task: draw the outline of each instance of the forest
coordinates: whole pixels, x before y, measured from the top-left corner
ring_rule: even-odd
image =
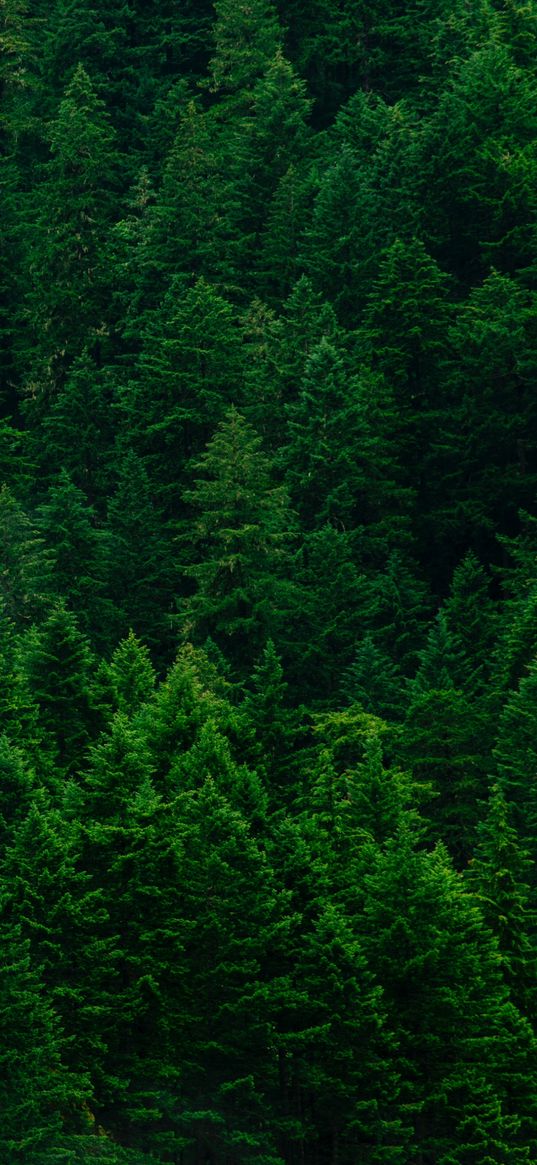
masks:
[[[537,1161],[537,268],[537,0],[162,0],[1,0],[0,487],[0,1165],[531,1165]]]

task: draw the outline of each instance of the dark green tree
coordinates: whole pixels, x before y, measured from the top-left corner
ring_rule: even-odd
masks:
[[[51,156],[45,167],[43,181],[34,193],[31,209],[33,221],[27,236],[28,291],[26,299],[26,311],[29,318],[29,349],[21,352],[28,396],[27,413],[32,417],[39,402],[55,395],[75,357],[87,347],[99,364],[108,331],[107,306],[110,290],[110,275],[106,263],[105,239],[112,212],[115,175],[114,138],[103,103],[96,95],[88,74],[79,65],[67,89],[56,119],[50,129]]]
[[[53,1012],[44,995],[40,981],[30,962],[28,942],[22,939],[20,929],[7,915],[4,901],[0,925],[2,937],[1,997],[2,1037],[0,1048],[0,1094],[3,1115],[0,1144],[5,1161],[12,1165],[26,1162],[30,1165],[52,1165],[54,1161],[68,1160],[62,1148],[62,1126],[64,1114],[70,1105],[81,1104],[85,1095],[70,1082],[61,1060],[61,1035]]]
[[[168,514],[177,515],[179,508],[179,492],[177,484],[189,459],[202,451],[216,422],[223,414],[226,406],[241,397],[241,340],[231,304],[203,279],[198,279],[193,285],[178,277],[173,283],[158,310],[147,320],[135,379],[118,392],[124,427],[124,440],[143,458],[156,496]]]
[[[209,65],[210,85],[212,91],[218,93],[233,94],[252,89],[257,79],[264,73],[280,44],[281,35],[276,12],[271,0],[254,0],[249,5],[242,1],[235,3],[231,0],[215,0],[216,18],[213,35],[214,35],[215,51]]]
[[[195,525],[189,534],[197,560],[187,567],[187,574],[197,583],[197,590],[188,603],[187,630],[194,633],[198,642],[209,634],[239,670],[258,652],[263,641],[276,627],[278,592],[282,590],[284,570],[288,567],[293,523],[284,487],[275,484],[270,461],[261,448],[261,441],[242,415],[234,408],[229,411],[203,455],[194,465],[194,487],[184,493],[185,501],[194,509]]]
[[[103,497],[110,491],[113,431],[112,396],[111,380],[105,369],[101,368],[96,358],[85,352],[75,360],[65,381],[42,420],[42,425],[33,435],[32,450],[47,476],[66,470],[75,485],[85,493],[91,504],[102,508]]]
[[[74,613],[67,608],[63,601],[58,601],[40,628],[32,628],[23,641],[21,648],[21,665],[31,696],[38,708],[38,724],[44,735],[44,747],[59,775],[71,773],[81,768],[86,750],[93,735],[99,730],[99,720],[91,698],[90,685],[94,662],[87,639],[80,630]]]
[[[511,693],[501,713],[496,744],[494,752],[499,779],[512,812],[512,820],[532,858],[535,852],[535,816],[537,809],[533,777],[537,764],[537,751],[535,729],[537,714],[537,667],[534,660],[516,690]]]
[[[106,574],[106,595],[112,605],[111,620],[114,640],[127,634],[131,628],[146,641],[152,649],[167,656],[175,622],[175,599],[178,573],[175,563],[175,551],[161,506],[157,502],[144,464],[131,449],[119,459],[117,486],[109,498],[106,531],[107,565]]]
[[[52,552],[54,589],[67,603],[77,617],[81,630],[102,639],[102,627],[106,617],[103,600],[105,561],[105,542],[102,529],[98,527],[94,510],[88,503],[85,494],[71,479],[66,470],[62,470],[57,479],[50,487],[45,500],[38,509],[36,517],[36,529]]]
[[[43,616],[49,607],[53,590],[53,576],[52,557],[34,523],[5,484],[0,491],[0,506],[1,578],[3,607],[5,614],[16,629],[21,630],[34,620]]]
[[[397,720],[401,717],[406,701],[406,685],[400,671],[390,658],[388,654],[377,645],[373,636],[369,633],[362,638],[357,647],[353,662],[346,672],[342,685],[342,691],[347,700],[352,703],[359,703],[366,711],[389,721],[393,719]]]

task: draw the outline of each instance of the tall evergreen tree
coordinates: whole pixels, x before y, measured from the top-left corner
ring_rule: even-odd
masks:
[[[536,916],[530,901],[531,862],[511,822],[510,808],[500,784],[496,784],[492,789],[487,814],[478,825],[478,844],[468,871],[468,886],[476,895],[483,916],[497,937],[503,960],[504,973],[514,1001],[523,1013],[534,1023],[537,1001],[535,992],[536,948]]]
[[[446,1163],[450,1160],[529,1160],[535,1135],[535,1101],[530,1078],[536,1049],[531,1029],[508,1000],[496,943],[441,849],[430,853],[415,851],[408,835],[401,834],[379,854],[366,878],[366,892],[361,927],[365,953],[373,972],[380,975],[388,1012],[400,1041],[399,1053],[405,1061],[406,1110],[414,1122],[414,1137],[423,1156]]]
[[[107,317],[110,277],[106,264],[105,240],[112,213],[115,178],[114,137],[103,102],[99,99],[85,70],[79,66],[66,90],[56,118],[50,128],[50,160],[45,164],[43,181],[35,192],[31,203],[32,225],[28,227],[27,272],[31,272],[25,310],[29,325],[29,341],[20,356],[29,395],[28,408],[30,416],[41,398],[48,399],[62,385],[72,361],[86,346],[99,362],[108,331]]]
[[[289,561],[292,520],[284,488],[273,483],[272,467],[255,432],[236,409],[230,409],[195,468],[194,488],[184,493],[185,501],[194,507],[195,519],[192,541],[197,560],[187,568],[187,574],[197,583],[197,590],[188,603],[187,620],[198,640],[209,634],[240,670],[275,626],[277,595],[283,584],[282,575]]]
[[[87,639],[80,630],[75,616],[62,601],[58,601],[40,628],[30,630],[21,645],[21,664],[32,697],[37,704],[39,724],[44,734],[44,747],[54,766],[58,765],[58,775],[67,774],[80,769],[88,743],[99,728],[99,720],[91,698],[90,683],[93,662]]]

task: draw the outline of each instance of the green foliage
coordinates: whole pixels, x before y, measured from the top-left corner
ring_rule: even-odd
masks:
[[[8,1165],[438,1165],[528,1165],[537,1159],[536,1060],[536,650],[537,646],[535,338],[536,16],[534,0],[355,0],[108,0],[4,0],[0,7],[1,154],[0,367],[0,1159]]]
[[[68,773],[80,768],[91,737],[98,727],[98,720],[90,692],[90,679],[93,662],[87,639],[79,629],[75,615],[60,600],[52,609],[41,628],[31,630],[22,642],[21,651],[22,671],[26,678],[29,690],[38,710],[38,723],[44,735],[44,751],[49,751],[53,764],[57,764],[60,773]]]
[[[253,0],[248,4],[231,0],[215,0],[216,20],[214,28],[215,53],[209,64],[212,90],[216,92],[235,93],[251,88],[258,76],[264,72],[267,65],[273,58],[279,43],[279,31],[276,13],[270,0]]]
[[[178,278],[172,284],[158,310],[149,317],[144,332],[144,345],[139,361],[136,380],[120,391],[120,405],[124,418],[125,438],[143,458],[156,495],[168,513],[177,514],[179,501],[177,483],[187,461],[201,452],[217,420],[223,415],[226,404],[231,404],[241,393],[240,339],[231,305],[203,278],[191,285]]]
[[[28,941],[22,938],[20,926],[10,918],[6,906],[3,885],[0,929],[2,942],[1,993],[2,1038],[0,1045],[0,1094],[3,1116],[0,1143],[4,1160],[14,1165],[25,1161],[32,1165],[53,1165],[54,1161],[68,1161],[62,1146],[62,1117],[69,1106],[82,1105],[84,1095],[69,1078],[61,1061],[62,1038],[54,1014],[44,995],[40,981],[31,964]]]
[[[128,450],[124,457],[119,460],[117,488],[109,498],[105,547],[107,594],[113,609],[110,615],[115,639],[132,629],[160,653],[167,654],[169,638],[174,626],[174,596],[177,573],[170,551],[170,537],[161,508],[156,502],[144,464],[132,450]]]
[[[87,503],[85,494],[73,482],[64,469],[49,490],[46,499],[38,509],[36,527],[52,551],[54,590],[65,598],[70,608],[76,613],[81,629],[99,634],[103,619],[102,593],[104,584],[104,570],[105,548],[102,531],[96,526],[94,509]]]
[[[4,613],[19,630],[44,614],[50,604],[50,597],[53,590],[53,582],[51,556],[35,525],[5,484],[0,491],[1,590]]]
[[[482,1159],[527,1161],[534,1135],[535,1120],[533,1091],[526,1088],[527,1072],[535,1054],[533,1033],[508,1000],[495,944],[471,898],[466,895],[442,848],[426,854],[415,850],[404,832],[379,854],[365,880],[366,892],[362,925],[364,950],[373,971],[382,978],[387,1009],[399,1040],[399,1053],[406,1063],[407,1111],[414,1118],[415,1136],[424,1151],[439,1161],[471,1159],[468,1137],[481,1144]],[[518,1118],[511,1110],[514,1095],[520,1105]]]
[[[33,222],[29,231],[27,261],[32,277],[29,283],[26,310],[31,320],[30,342],[34,350],[27,373],[28,413],[35,416],[36,405],[62,385],[71,361],[86,348],[97,354],[107,333],[107,302],[111,280],[106,269],[105,232],[112,211],[116,166],[113,135],[103,102],[99,99],[85,70],[79,66],[66,90],[56,118],[50,129],[50,160],[45,164],[42,184],[36,190],[31,210]]]
[[[534,1022],[536,1002],[534,981],[537,953],[535,949],[535,918],[530,899],[531,862],[519,839],[510,819],[509,805],[501,786],[497,783],[491,791],[488,812],[478,826],[478,844],[468,872],[469,886],[476,896],[485,919],[497,936],[504,963],[504,972],[514,1000],[523,1012]]]
[[[187,568],[187,574],[197,583],[197,591],[188,602],[187,629],[199,641],[209,634],[235,664],[254,653],[275,625],[275,613],[281,577],[288,563],[293,524],[284,487],[274,484],[271,462],[261,449],[261,441],[242,415],[233,408],[227,414],[205,452],[195,465],[194,488],[183,497],[194,509],[195,523],[189,535],[198,560]]]

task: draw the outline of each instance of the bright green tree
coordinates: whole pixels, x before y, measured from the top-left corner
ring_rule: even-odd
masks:
[[[487,814],[478,825],[478,844],[468,870],[468,887],[475,895],[485,919],[497,937],[502,956],[505,976],[513,999],[522,1012],[534,1023],[537,1004],[535,989],[535,977],[537,962],[535,911],[530,900],[531,861],[511,821],[512,813],[501,786],[496,783],[491,792]]]
[[[358,928],[369,965],[382,984],[389,1023],[393,1023],[405,1076],[407,1113],[414,1121],[414,1139],[424,1157],[447,1165],[451,1161],[530,1161],[536,1132],[534,1090],[531,1080],[536,1050],[532,1030],[509,1001],[496,942],[458,876],[453,871],[442,847],[430,853],[415,848],[406,830],[380,851],[365,879],[365,898]]]

